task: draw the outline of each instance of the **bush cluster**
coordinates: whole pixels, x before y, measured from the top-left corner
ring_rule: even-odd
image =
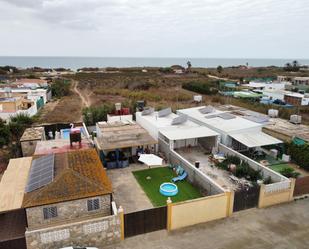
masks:
[[[301,145],[297,145],[292,142],[288,145],[288,149],[289,153],[290,154],[293,161],[301,167],[305,169],[305,170],[309,170],[309,145],[307,144]]]
[[[202,94],[209,95],[213,95],[218,93],[218,89],[211,86],[211,84],[204,82],[205,83],[195,82],[188,82],[183,84],[182,87],[183,88],[190,91],[196,92]]]

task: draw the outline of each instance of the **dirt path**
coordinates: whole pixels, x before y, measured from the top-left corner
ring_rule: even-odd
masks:
[[[90,107],[91,104],[90,103],[89,96],[84,96],[82,93],[78,88],[78,83],[80,82],[76,81],[73,81],[73,90],[80,98],[82,102],[82,106],[85,107]]]
[[[220,80],[229,81],[235,81],[236,83],[236,80],[231,79],[227,78],[223,78],[216,76],[208,74],[208,77],[211,78]]]

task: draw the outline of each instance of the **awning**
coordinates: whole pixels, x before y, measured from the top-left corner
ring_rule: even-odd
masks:
[[[239,142],[250,148],[255,147],[257,147],[269,145],[283,143],[282,141],[273,137],[262,132],[254,132],[256,133],[251,132],[253,133],[242,133],[229,135],[233,138]]]
[[[179,140],[188,139],[199,138],[216,136],[220,135],[218,133],[206,127],[202,126],[198,127],[194,127],[182,128],[173,127],[164,129],[160,129],[160,133],[166,137],[170,140]]]
[[[141,154],[138,160],[149,166],[153,166],[162,165],[163,159],[153,154]]]

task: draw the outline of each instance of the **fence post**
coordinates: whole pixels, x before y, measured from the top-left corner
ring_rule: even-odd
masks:
[[[166,202],[167,202],[167,231],[170,231],[171,229],[171,225],[172,219],[171,221],[172,216],[171,218],[172,212],[172,201],[170,197],[169,196]]]
[[[260,187],[259,199],[258,204],[258,208],[263,208],[264,206],[264,201],[265,189],[265,185],[263,184],[261,184]]]
[[[121,240],[124,240],[124,236],[125,238],[124,233],[124,210],[121,205],[120,207],[119,205],[118,213],[120,218],[121,234]]]
[[[296,179],[294,178],[290,178],[291,183],[290,184],[290,192],[289,201],[292,201],[293,199],[295,188]]]
[[[227,211],[227,217],[232,215],[233,211],[234,201],[234,191],[232,191],[224,193],[228,196]]]

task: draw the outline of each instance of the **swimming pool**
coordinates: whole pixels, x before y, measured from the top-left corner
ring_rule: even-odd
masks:
[[[62,129],[60,130],[61,134],[62,137],[60,138],[65,139],[70,139],[70,130],[72,129],[68,128],[70,129]],[[80,129],[81,133],[86,134],[84,133],[84,129],[82,126]]]

